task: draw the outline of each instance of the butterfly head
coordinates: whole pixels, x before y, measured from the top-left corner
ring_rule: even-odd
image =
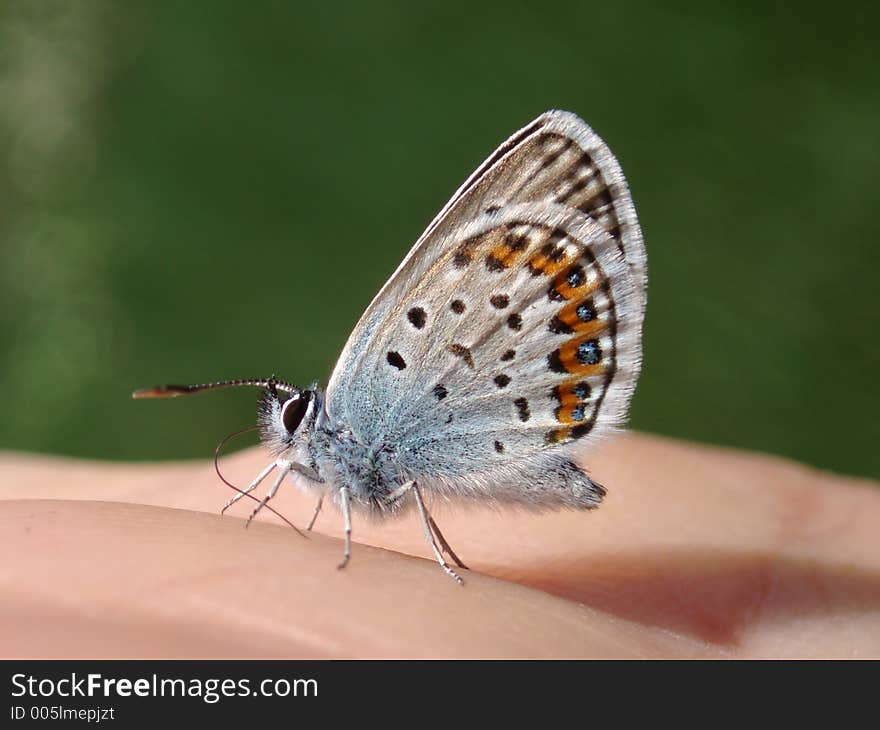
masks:
[[[314,424],[316,413],[316,392],[308,389],[301,390],[288,386],[282,389],[270,383],[263,392],[259,405],[258,420],[263,441],[273,452],[281,453],[306,440]]]

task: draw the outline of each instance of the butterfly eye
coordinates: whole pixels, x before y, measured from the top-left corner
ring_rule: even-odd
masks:
[[[293,434],[299,426],[306,412],[309,398],[306,394],[294,396],[288,399],[282,406],[281,417],[282,423],[289,434]]]

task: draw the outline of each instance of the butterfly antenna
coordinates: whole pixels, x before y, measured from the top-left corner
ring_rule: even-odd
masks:
[[[255,425],[236,431],[222,439],[215,449],[214,462],[214,467],[218,476],[223,483],[240,494],[249,498],[256,502],[261,502],[255,496],[235,485],[225,478],[219,467],[219,459],[226,444],[232,439],[240,435],[259,429],[259,426]],[[263,507],[268,509],[277,516],[301,536],[305,535],[291,522],[283,515],[268,504],[264,504]]]
[[[170,398],[194,394],[200,392],[225,388],[250,386],[281,390],[291,394],[296,394],[301,391],[288,382],[278,380],[274,378],[238,379],[191,385],[164,385],[134,391],[131,396],[135,399],[160,398]]]

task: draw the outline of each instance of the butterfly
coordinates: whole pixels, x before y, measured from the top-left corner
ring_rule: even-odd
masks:
[[[263,387],[258,416],[262,438],[273,460],[224,510],[277,471],[273,484],[250,518],[276,494],[285,477],[296,472],[299,485],[317,494],[310,530],[326,496],[341,509],[345,527],[344,567],[351,556],[352,510],[388,517],[414,504],[437,562],[461,584],[461,576],[447,563],[444,553],[459,567],[465,567],[444,538],[426,505],[425,494],[520,505],[538,510],[555,508],[594,509],[606,493],[571,457],[623,425],[642,364],[641,334],[646,300],[646,252],[634,205],[619,163],[607,145],[576,114],[549,110],[510,137],[469,177],[437,215],[366,310],[347,341],[325,388],[314,385],[304,390],[274,378],[223,381],[189,386],[170,385],[137,391],[135,397],[170,397],[232,386]]]

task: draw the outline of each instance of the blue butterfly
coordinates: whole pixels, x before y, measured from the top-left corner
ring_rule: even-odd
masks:
[[[287,475],[297,472],[299,484],[317,494],[310,530],[326,496],[341,508],[345,524],[344,567],[351,555],[351,511],[360,510],[386,517],[414,504],[436,558],[447,574],[462,582],[443,554],[463,568],[426,508],[425,493],[532,507],[594,509],[606,493],[571,458],[576,446],[593,443],[623,425],[641,366],[641,335],[646,299],[646,252],[634,206],[619,163],[606,144],[575,114],[550,110],[510,137],[469,177],[440,212],[366,310],[346,343],[326,387],[299,388],[275,378],[227,381],[188,386],[165,386],[136,392],[134,397],[170,397],[230,386],[263,387],[258,426],[274,459],[227,507],[254,489],[276,469],[276,480],[251,517],[274,496]]]

